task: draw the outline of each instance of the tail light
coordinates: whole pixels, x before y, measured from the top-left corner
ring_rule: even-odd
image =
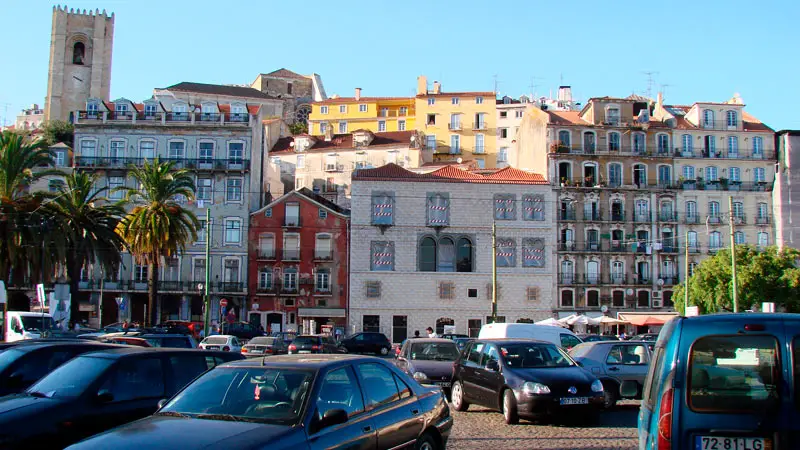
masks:
[[[245,347],[242,347],[241,352],[242,353],[247,353],[248,351],[249,350]]]
[[[230,347],[226,345],[226,347],[225,345],[222,349],[222,351],[226,351],[226,352],[230,351]]]
[[[268,347],[263,351],[266,353],[273,353],[273,349],[272,347]]]
[[[658,423],[657,450],[668,450],[672,448],[671,444],[672,422],[673,403],[674,397],[674,392],[672,388],[668,388],[661,397]]]
[[[312,345],[311,350],[314,351],[320,350],[320,346],[318,345]]]
[[[297,347],[293,344],[289,346],[289,351],[291,352],[295,352],[297,349]]]

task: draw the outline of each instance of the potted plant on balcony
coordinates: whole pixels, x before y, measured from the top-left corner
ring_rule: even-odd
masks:
[[[724,177],[722,177],[718,179],[720,185],[723,190],[727,190],[728,188],[729,179]]]
[[[697,177],[696,180],[697,189],[701,189],[701,191],[704,187],[704,181],[703,177]]]
[[[567,184],[567,179],[564,177],[562,177],[561,180],[560,185],[562,188],[566,186]]]

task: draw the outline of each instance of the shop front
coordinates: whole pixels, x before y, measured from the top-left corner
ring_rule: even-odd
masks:
[[[345,308],[301,308],[298,309],[298,319],[301,325],[300,332],[304,334],[314,334],[327,333],[333,335],[342,335],[345,333],[346,319],[346,312]]]

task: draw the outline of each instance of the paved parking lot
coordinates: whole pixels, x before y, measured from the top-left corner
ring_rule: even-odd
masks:
[[[454,429],[447,447],[450,450],[485,449],[489,450],[524,449],[572,449],[576,450],[589,449],[616,449],[633,450],[638,448],[636,436],[636,426],[639,402],[628,401],[620,404],[613,412],[604,413],[599,426],[591,427],[583,427],[579,425],[535,424],[522,420],[519,425],[512,426],[506,425],[500,413],[473,406],[466,412],[457,412],[451,409],[455,420]]]

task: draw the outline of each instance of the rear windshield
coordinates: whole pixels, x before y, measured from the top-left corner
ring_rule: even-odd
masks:
[[[226,337],[209,337],[207,338],[206,338],[204,343],[206,344],[213,345],[223,345],[228,343],[228,338]]]
[[[308,336],[306,337],[298,337],[294,340],[293,344],[298,345],[309,345],[307,344],[315,345],[319,343],[319,338],[314,336]]]
[[[778,358],[778,341],[772,336],[709,336],[697,340],[692,347],[690,355],[689,394],[690,407],[694,410],[732,413],[739,412],[762,411],[775,406],[779,400],[777,387],[780,369]]]
[[[259,337],[251,339],[248,343],[250,345],[272,345],[277,341],[277,337]]]

